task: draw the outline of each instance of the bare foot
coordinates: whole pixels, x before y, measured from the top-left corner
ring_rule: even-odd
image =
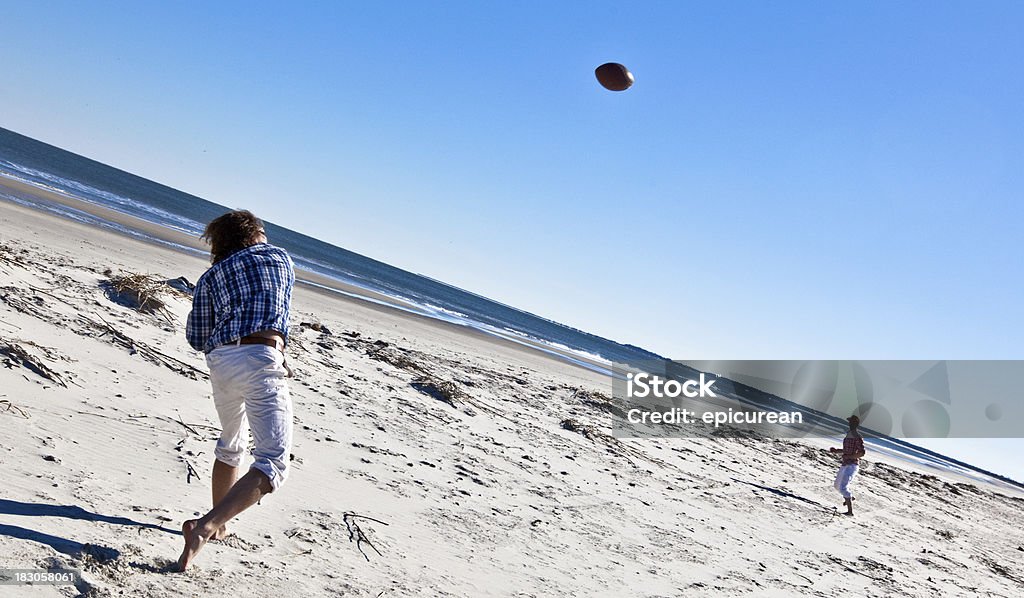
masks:
[[[203,530],[197,529],[198,520],[187,520],[182,527],[182,533],[184,537],[184,548],[182,553],[177,562],[177,571],[184,572],[192,561],[205,545],[212,534],[203,535]]]
[[[223,526],[217,530],[211,538],[213,540],[222,540],[230,534],[227,530],[226,526]]]

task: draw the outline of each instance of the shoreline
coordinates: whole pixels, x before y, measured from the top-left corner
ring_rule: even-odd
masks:
[[[403,313],[403,315],[453,327],[501,343],[540,353],[544,355],[602,375],[609,375],[610,365],[574,352],[523,336],[505,336],[468,325],[463,325],[419,312],[421,308],[416,304],[323,275],[296,267],[296,283],[304,288],[326,296],[359,302],[371,308]],[[105,229],[115,234],[148,244],[171,250],[185,256],[198,257],[175,246],[186,247],[205,254],[209,249],[198,237],[127,214],[63,193],[7,177],[0,173],[0,191],[6,190],[17,196],[32,196],[24,201],[50,203],[84,212],[94,217],[139,232],[139,237],[114,229]],[[75,220],[69,217],[32,206],[22,206],[54,217]],[[20,205],[4,198],[0,200]]]

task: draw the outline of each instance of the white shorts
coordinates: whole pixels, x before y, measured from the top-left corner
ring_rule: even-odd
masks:
[[[841,466],[837,474],[834,485],[837,491],[845,498],[851,498],[852,494],[849,487],[858,470],[858,464],[851,464]]]
[[[293,410],[286,378],[283,353],[275,348],[259,344],[219,346],[205,356],[209,367],[215,405],[221,424],[222,432],[215,449],[216,459],[232,467],[239,467],[248,447],[248,433],[250,426],[255,443],[253,467],[266,475],[275,491],[288,476],[293,424]]]

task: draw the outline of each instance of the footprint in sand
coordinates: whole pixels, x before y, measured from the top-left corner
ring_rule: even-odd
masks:
[[[224,545],[229,547],[248,552],[255,552],[259,550],[261,546],[250,542],[232,533],[220,540],[211,540],[212,543]]]

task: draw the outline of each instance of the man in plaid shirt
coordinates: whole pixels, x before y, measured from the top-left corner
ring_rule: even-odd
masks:
[[[279,487],[287,477],[292,437],[292,405],[286,380],[290,373],[283,352],[286,340],[294,273],[292,260],[284,250],[268,244],[263,223],[248,211],[233,211],[210,222],[202,238],[210,243],[212,266],[199,279],[194,290],[193,306],[185,329],[189,345],[206,354],[216,409],[223,429],[216,446],[212,480],[213,509],[200,519],[186,521],[182,528],[185,544],[177,566],[183,572],[209,539],[225,538],[227,522]],[[247,451],[249,427],[255,440],[255,461],[247,473],[239,478],[242,459]]]
[[[846,515],[852,516],[854,514],[852,504],[854,499],[849,487],[859,467],[859,459],[865,455],[865,449],[863,439],[858,430],[860,420],[857,414],[847,418],[849,428],[841,449],[833,447],[828,450],[833,453],[841,453],[841,465],[834,483],[836,489],[844,499],[844,504],[847,508]]]

